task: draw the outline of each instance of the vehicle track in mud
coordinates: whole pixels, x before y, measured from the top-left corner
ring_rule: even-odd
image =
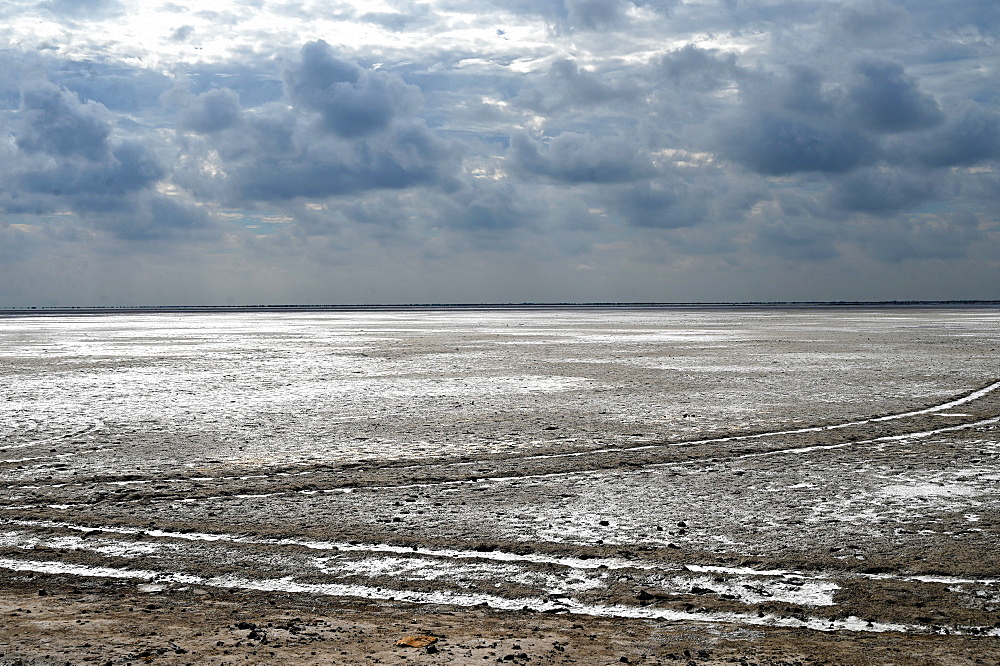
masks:
[[[804,456],[839,448],[873,446],[938,437],[993,426],[1000,421],[997,394],[1000,382],[995,382],[939,405],[868,419],[777,431],[714,436],[692,441],[662,442],[623,448],[527,456],[510,460],[435,460],[423,465],[390,466],[367,474],[357,469],[301,469],[229,478],[86,480],[60,484],[9,486],[0,524],[0,544],[6,545],[0,566],[11,571],[139,580],[161,588],[197,586],[426,603],[618,617],[799,627],[824,631],[901,632],[1000,635],[990,622],[992,613],[950,612],[953,622],[945,626],[918,616],[886,619],[845,614],[834,601],[837,592],[852,586],[890,584],[921,588],[967,588],[966,592],[996,596],[1000,571],[977,576],[908,574],[888,565],[837,566],[805,560],[799,568],[759,568],[760,562],[736,567],[732,557],[718,558],[697,550],[684,552],[673,542],[660,549],[576,544],[563,545],[486,539],[470,548],[460,537],[441,535],[432,546],[425,534],[384,544],[279,537],[289,526],[257,527],[253,536],[197,529],[221,527],[210,520],[153,520],[152,524],[174,523],[181,531],[151,527],[149,517],[165,505],[180,502],[187,508],[250,500],[265,503],[295,495],[304,496],[399,493],[447,489],[466,495],[510,484],[565,482],[575,477],[656,468],[691,468],[710,463],[722,465],[784,455]],[[83,523],[57,520],[62,514],[91,519]],[[99,489],[110,484],[123,488],[116,494]],[[507,581],[498,593],[495,580]],[[962,413],[947,412],[961,405]]]
[[[247,494],[262,497],[294,492],[307,493],[386,489],[454,484],[502,482],[506,480],[566,476],[605,470],[663,465],[692,465],[708,460],[729,461],[757,456],[790,454],[943,434],[993,424],[1000,420],[1000,380],[948,401],[929,407],[855,421],[745,434],[720,434],[703,438],[508,457],[485,456],[472,460],[429,457],[418,465],[387,463],[373,469],[357,465],[276,467],[263,473],[216,477],[197,475],[182,477],[101,476],[51,484],[38,483],[8,486],[0,508],[32,508],[49,493],[60,499],[60,506],[89,505],[96,501],[125,502],[178,499],[216,499]],[[18,465],[48,458],[42,456],[0,461],[0,465]],[[963,413],[946,413],[957,407],[963,407]],[[120,489],[109,497],[108,486]],[[72,458],[76,453],[63,453],[59,457]],[[36,446],[49,446],[53,439]],[[82,431],[64,438],[80,436]]]

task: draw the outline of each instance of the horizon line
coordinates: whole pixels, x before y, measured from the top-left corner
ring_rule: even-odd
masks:
[[[0,306],[0,314],[116,312],[174,312],[315,311],[468,309],[561,309],[584,308],[605,309],[644,308],[769,307],[862,307],[885,306],[908,307],[955,306],[1000,306],[1000,300],[970,299],[947,299],[943,300],[890,300],[784,301],[680,301],[672,302],[638,301],[575,302],[431,303],[314,304],[296,303],[292,304],[190,305],[155,305],[73,306],[69,305],[51,306]]]

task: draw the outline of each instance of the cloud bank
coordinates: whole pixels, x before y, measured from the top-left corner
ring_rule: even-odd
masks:
[[[1000,16],[976,0],[959,0],[945,7],[909,0],[846,3],[698,0],[496,2],[272,3],[100,2],[7,3],[0,11],[7,47],[0,59],[0,306],[234,303],[1000,299]]]

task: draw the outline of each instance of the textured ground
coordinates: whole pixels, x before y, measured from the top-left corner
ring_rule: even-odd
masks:
[[[610,310],[176,315],[0,318],[0,436],[0,663],[528,663],[1000,663],[1000,390],[996,351],[1000,314],[987,309]],[[428,649],[394,645],[407,634],[438,637]]]

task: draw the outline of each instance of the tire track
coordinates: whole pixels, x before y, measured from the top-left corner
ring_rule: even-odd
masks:
[[[221,532],[159,529],[143,515],[141,504],[223,502],[237,498],[267,499],[298,494],[369,493],[443,487],[479,487],[559,479],[652,467],[702,465],[706,459],[730,460],[793,455],[943,435],[1000,424],[994,397],[1000,382],[995,382],[957,398],[919,410],[838,424],[583,452],[455,462],[431,471],[411,465],[374,471],[351,468],[289,471],[227,477],[133,478],[8,487],[8,492],[39,496],[50,492],[59,503],[23,503],[3,507],[10,517],[0,521],[10,531],[0,534],[0,569],[55,575],[125,579],[168,585],[184,584],[265,592],[333,596],[423,604],[486,605],[501,610],[529,610],[597,616],[796,627],[827,631],[942,633],[1000,636],[1000,629],[983,625],[937,625],[825,616],[815,609],[834,605],[834,591],[852,581],[888,582],[912,586],[976,586],[997,597],[998,580],[988,576],[928,576],[844,570],[761,569],[727,566],[702,553],[690,561],[673,561],[656,552],[647,557],[593,557],[545,553],[528,546],[516,552],[495,546],[487,548],[415,546],[252,536]],[[47,513],[99,506],[124,524],[82,524],[37,518]],[[521,577],[524,582],[498,593],[485,590],[484,575],[505,580]],[[934,417],[960,405],[971,413],[946,416],[961,422],[931,427]],[[700,604],[708,596],[712,601],[702,610],[684,609],[683,597]],[[230,569],[239,566],[259,572],[255,577],[235,575]],[[622,572],[629,583],[611,583],[610,571]],[[467,469],[471,464],[491,468],[492,473]],[[796,608],[787,612],[773,610],[782,603]],[[305,477],[313,480],[309,487],[296,487]],[[122,492],[109,494],[100,489],[112,487]],[[154,544],[169,546],[169,556]]]
[[[835,424],[632,446],[514,457],[501,461],[486,456],[470,461],[430,460],[421,465],[384,465],[375,470],[338,467],[290,471],[277,469],[269,473],[218,476],[162,477],[131,479],[87,479],[61,483],[6,486],[8,492],[78,489],[86,488],[93,493],[100,486],[136,487],[140,498],[118,498],[102,497],[102,501],[137,502],[181,497],[186,500],[216,500],[231,497],[273,497],[284,494],[419,488],[476,483],[500,483],[512,480],[550,479],[579,474],[590,474],[614,469],[693,464],[708,458],[728,459],[800,453],[927,436],[995,424],[1000,406],[995,406],[988,418],[973,414],[949,415],[965,422],[942,428],[928,428],[929,423],[915,417],[933,415],[986,398],[1000,389],[999,380],[951,400],[921,409]],[[898,431],[872,438],[864,427],[899,422]],[[766,447],[759,450],[719,451],[718,444]],[[493,473],[471,473],[462,469],[472,466],[494,465]],[[843,440],[825,444],[814,444],[817,436],[830,435],[841,436]],[[143,493],[140,486],[177,486]],[[79,502],[59,502],[69,506],[91,503],[89,499]],[[1,462],[28,462],[35,458]],[[218,488],[213,494],[207,486]],[[914,422],[906,428],[908,419]]]
[[[803,628],[827,632],[846,631],[869,633],[900,632],[920,634],[938,634],[1000,636],[1000,629],[986,626],[937,626],[869,621],[859,617],[828,618],[740,612],[684,611],[653,606],[585,603],[571,598],[547,599],[535,597],[506,597],[483,593],[465,593],[448,590],[420,591],[357,584],[300,582],[288,577],[268,579],[255,579],[237,576],[205,576],[183,573],[164,573],[152,570],[31,561],[0,556],[0,567],[11,571],[83,577],[136,580],[163,585],[196,585],[215,588],[248,590],[269,593],[284,593],[359,598],[370,600],[468,607],[485,605],[498,610],[522,612],[565,613],[588,616],[709,623],[721,623],[750,626]]]

